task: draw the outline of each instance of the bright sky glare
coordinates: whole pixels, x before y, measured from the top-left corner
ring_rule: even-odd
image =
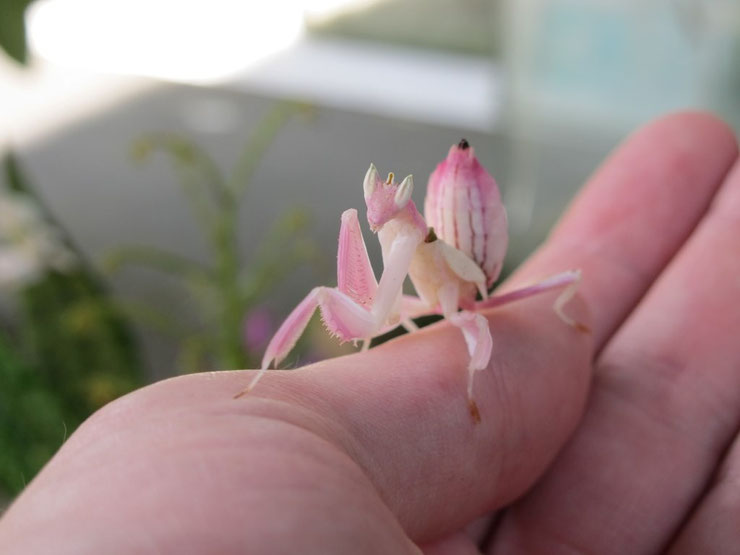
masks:
[[[185,1],[177,0],[43,0],[31,5],[27,15],[29,42],[34,53],[58,65],[98,71],[148,76],[168,80],[198,83],[212,83],[224,80],[289,47],[303,35],[305,15],[320,17],[339,9],[367,4],[367,0],[273,0],[267,2],[232,0]]]

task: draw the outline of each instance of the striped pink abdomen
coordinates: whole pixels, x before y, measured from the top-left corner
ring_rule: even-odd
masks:
[[[465,253],[479,265],[485,274],[489,288],[499,275],[508,244],[507,220],[506,214],[496,182],[490,174],[479,162],[467,141],[462,140],[459,144],[452,146],[446,159],[440,163],[430,177],[425,202],[425,218],[428,225],[434,228],[437,237]]]

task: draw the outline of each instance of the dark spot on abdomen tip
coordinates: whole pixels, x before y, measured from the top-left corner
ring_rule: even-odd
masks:
[[[457,146],[462,150],[465,150],[469,148],[470,146],[468,142],[465,138],[462,138],[458,144]]]

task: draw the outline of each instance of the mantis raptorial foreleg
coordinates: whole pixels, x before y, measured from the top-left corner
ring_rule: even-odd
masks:
[[[291,313],[278,330],[268,345],[259,371],[245,389],[235,396],[240,397],[252,390],[272,364],[279,364],[292,349],[304,331],[315,310],[319,309],[323,322],[330,333],[344,341],[361,339],[366,344],[383,329],[391,318],[394,307],[399,303],[402,286],[417,245],[422,240],[417,233],[399,233],[392,239],[386,264],[380,282],[376,284],[359,226],[355,210],[349,210],[342,214],[338,255],[338,281],[340,285],[336,288],[316,287],[308,295]]]

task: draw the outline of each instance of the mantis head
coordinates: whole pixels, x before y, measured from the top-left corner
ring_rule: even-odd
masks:
[[[384,181],[380,178],[376,168],[372,163],[366,174],[363,185],[364,193],[367,209],[367,219],[372,230],[376,232],[405,209],[410,201],[413,188],[413,179],[410,174],[399,184],[395,183],[393,173],[389,173],[388,178]]]

